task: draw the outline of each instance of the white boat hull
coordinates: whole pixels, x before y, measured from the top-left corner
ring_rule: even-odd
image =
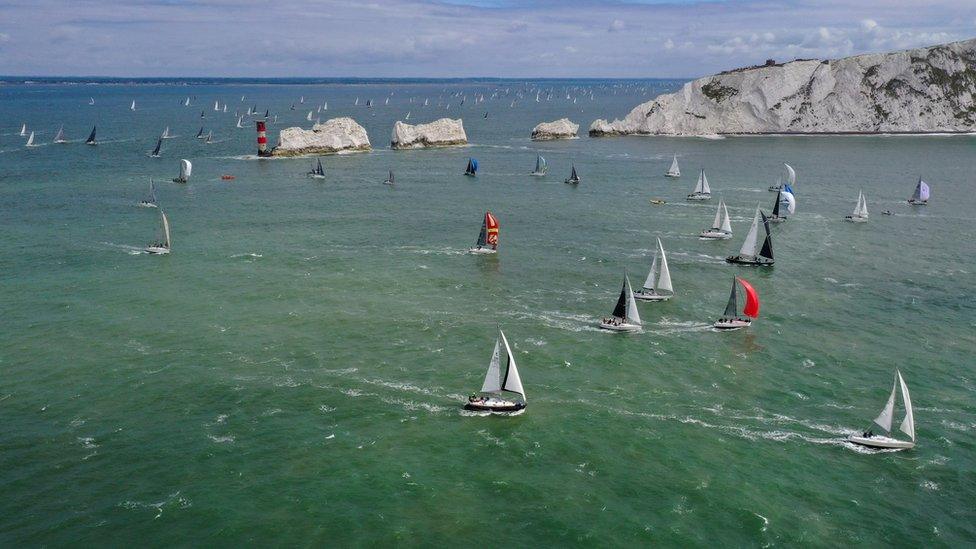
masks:
[[[721,319],[713,323],[713,327],[718,330],[725,331],[737,330],[751,326],[751,320],[747,319]]]
[[[680,174],[676,174],[672,173],[668,172],[670,173],[665,173],[665,177],[674,178],[680,178]]]
[[[158,208],[157,204],[144,201],[143,201],[139,203],[140,208],[141,207],[148,208]]]
[[[170,253],[170,251],[168,248],[155,246],[151,246],[144,249],[148,254],[157,255],[166,255]]]
[[[767,219],[769,223],[780,223],[784,222],[789,218],[785,217],[775,216],[771,216],[767,218]]]
[[[545,177],[547,173],[543,172],[531,172],[530,175],[536,177]]]
[[[868,218],[864,217],[849,215],[845,217],[845,220],[854,223],[866,223],[868,220]]]
[[[311,174],[307,174],[307,175],[309,178],[318,179],[325,179],[326,176],[325,175],[313,174],[309,173]]]
[[[602,329],[618,332],[636,332],[641,330],[641,326],[636,324],[624,323],[618,324],[602,322],[598,325]]]
[[[703,201],[710,200],[711,196],[710,194],[696,193],[692,193],[685,198],[690,201]]]
[[[699,238],[704,240],[719,239],[723,240],[725,239],[729,239],[732,237],[732,233],[728,233],[721,231],[709,230],[705,230],[700,233]]]
[[[885,436],[875,435],[868,437],[853,434],[848,437],[848,441],[860,445],[873,448],[892,449],[909,449],[914,447],[915,443],[911,441],[905,441],[891,438]]]
[[[643,301],[667,301],[673,296],[667,295],[652,293],[646,293],[638,291],[633,294],[635,299]]]

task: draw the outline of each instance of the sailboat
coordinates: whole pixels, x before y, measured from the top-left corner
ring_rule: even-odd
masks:
[[[162,137],[158,138],[155,147],[149,156],[153,158],[157,158],[160,157],[160,154],[162,142]]]
[[[533,176],[542,177],[546,175],[548,170],[548,165],[546,159],[540,155],[537,155],[537,160],[535,169],[529,174]]]
[[[680,170],[677,159],[676,154],[673,156],[673,160],[668,170],[665,174],[666,177],[676,178],[680,178]]]
[[[171,249],[170,230],[168,219],[163,211],[160,209],[162,229],[162,233],[161,238],[158,239],[145,248],[145,251],[150,254],[159,255],[169,254]]]
[[[703,169],[701,169],[700,174],[693,192],[687,196],[687,200],[693,200],[698,201],[709,200],[711,197],[710,189],[707,178]]]
[[[383,182],[383,184],[388,185],[395,185],[395,178],[394,173],[390,169],[388,178]]]
[[[190,106],[190,98],[188,95],[183,102],[183,106],[188,107],[186,106]]]
[[[199,139],[203,139],[204,137],[204,128],[202,125],[200,129],[198,132],[198,134],[196,134],[196,138]]]
[[[478,165],[478,161],[473,158],[469,158],[469,161],[465,170],[464,175],[474,177],[477,175]]]
[[[244,128],[243,121],[243,116],[239,116],[237,121],[236,126],[238,128]]]
[[[731,238],[732,234],[730,219],[724,199],[720,199],[714,220],[711,228],[702,231],[699,236],[700,239],[727,239]]]
[[[130,106],[130,110],[133,111],[137,110],[136,109],[136,101],[134,100],[133,99]]]
[[[210,130],[207,135],[205,140],[205,144],[210,144],[213,142],[212,137],[213,137],[212,130]]]
[[[740,329],[750,326],[752,321],[751,319],[758,318],[760,306],[758,295],[754,288],[745,280],[737,277],[733,277],[732,287],[728,303],[721,318],[713,324],[714,329],[726,331]],[[737,285],[741,285],[745,292],[746,296],[746,302],[741,315],[738,313],[737,300]]]
[[[313,111],[308,111],[306,118],[307,121],[312,121],[313,113]]]
[[[770,232],[767,218],[757,203],[757,209],[752,224],[738,255],[726,257],[726,261],[730,263],[754,266],[772,266],[774,263]],[[757,256],[758,230],[761,215],[765,236],[762,247]]]
[[[772,223],[778,223],[786,221],[789,215],[791,215],[795,212],[796,204],[796,200],[791,186],[787,184],[783,188],[776,196],[771,216],[767,220]],[[786,205],[782,206],[785,201]]]
[[[88,105],[95,105],[95,101],[93,97],[90,97],[90,99]]]
[[[189,160],[185,159],[181,159],[180,163],[180,167],[179,176],[172,181],[178,183],[186,183],[189,181],[192,171],[192,164]]]
[[[635,299],[629,279],[630,278],[625,275],[621,291],[611,317],[602,319],[599,325],[600,328],[612,331],[625,332],[639,331],[642,325]]]
[[[264,115],[265,120],[266,119],[270,117],[270,110],[268,109],[266,109],[266,111]]]
[[[171,139],[176,137],[177,136],[171,134],[169,126],[164,127],[164,131],[161,135],[162,139]]]
[[[53,141],[54,143],[61,144],[67,143],[64,132],[63,126],[62,124],[59,128]]]
[[[93,126],[93,128],[90,134],[86,140],[85,142],[87,145],[91,145],[93,146],[98,144],[96,138],[96,132],[97,126]]]
[[[579,184],[581,180],[575,168],[575,165],[572,166],[570,177],[565,180],[564,179],[564,183],[575,185]]]
[[[411,113],[409,110],[405,117],[405,120],[409,120],[411,115]]]
[[[34,142],[34,133],[35,132],[31,131],[28,138],[26,143],[26,147],[33,147],[37,146]]]
[[[219,105],[219,101],[215,100],[214,107],[214,111],[219,111],[220,109]]]
[[[24,123],[20,131],[19,135],[22,137],[27,137],[28,133],[27,132],[27,128],[26,123]]]
[[[668,301],[674,294],[666,256],[660,238],[657,239],[658,248],[655,253],[651,268],[645,281],[642,288],[634,293],[634,297],[639,300],[646,301]]]
[[[205,111],[203,110],[201,110],[200,117],[201,119],[205,118]]]
[[[930,195],[930,189],[927,183],[925,183],[920,177],[915,188],[912,197],[907,201],[911,205],[927,205]]]
[[[852,214],[845,216],[845,220],[857,223],[863,223],[868,221],[869,214],[866,205],[866,200],[863,194],[863,191],[860,191],[856,206]]]
[[[157,201],[154,183],[151,177],[150,179],[149,190],[149,196],[141,201],[140,200],[139,207],[158,208]]]
[[[907,385],[897,368],[894,383],[888,400],[878,417],[874,419],[873,423],[889,434],[887,435],[875,435],[871,429],[860,434],[851,434],[847,440],[853,443],[874,448],[909,449],[915,447],[915,431],[913,409]],[[910,441],[899,440],[891,437],[896,393],[900,386],[902,399],[905,410],[905,416],[900,426],[900,430],[910,437]]]
[[[227,105],[225,102],[222,107],[222,112],[225,113],[227,112]]]
[[[796,174],[794,169],[788,164],[784,162],[785,178],[785,182],[783,176],[780,176],[780,182],[776,185],[772,185],[767,189],[771,192],[778,192],[784,190],[786,186],[793,187],[796,182]]]
[[[307,176],[311,178],[322,179],[326,178],[320,157],[317,161],[317,164],[311,171],[307,172]]]
[[[515,358],[503,331],[499,330],[499,337],[496,341],[490,363],[479,395],[472,395],[464,405],[465,409],[475,411],[504,412],[516,412],[526,407],[525,394],[517,367]],[[514,400],[509,400],[502,397],[501,393],[510,393],[521,398]],[[501,359],[501,345],[505,347],[506,359],[503,366]]]
[[[468,249],[469,253],[476,254],[493,254],[497,252],[499,233],[499,225],[498,221],[490,211],[486,211],[481,229],[475,247]]]

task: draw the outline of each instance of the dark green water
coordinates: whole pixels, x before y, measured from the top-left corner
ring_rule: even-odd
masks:
[[[616,138],[534,143],[527,139],[534,124],[568,115],[585,129],[594,118],[619,116],[672,82],[591,86],[595,98],[567,101],[559,83],[553,101],[536,103],[533,92],[511,109],[511,94],[473,106],[473,93],[530,87],[503,83],[263,86],[10,86],[0,89],[0,319],[0,545],[76,544],[439,545],[470,543],[515,546],[578,545],[964,545],[976,542],[976,413],[973,353],[976,348],[973,137]],[[253,104],[281,115],[277,127],[304,124],[305,109],[287,110],[303,94],[308,108],[329,101],[321,117],[352,115],[369,130],[374,152],[325,158],[326,181],[305,179],[308,160],[253,160],[253,128],[235,129],[233,111]],[[766,191],[785,160],[797,168],[798,213],[773,231],[777,265],[767,272],[727,266],[721,258],[738,250],[758,200],[768,210],[773,194]],[[515,347],[530,408],[518,418],[480,417],[461,413],[460,402],[481,384],[499,325]],[[665,242],[677,296],[669,303],[640,305],[646,330],[636,335],[608,335],[593,326],[612,309],[624,271],[639,285],[653,257],[656,236]],[[917,449],[873,454],[842,442],[848,433],[865,428],[883,405],[896,367],[905,375],[916,407]],[[472,147],[394,153],[386,148],[393,122],[409,111],[412,123],[462,115]],[[722,312],[733,273],[750,280],[762,297],[761,317],[747,332],[715,333],[708,326]],[[173,254],[162,258],[137,253],[158,231],[157,211],[137,207],[151,175],[173,227]],[[16,133],[25,121],[46,144],[63,122],[70,139],[82,140],[97,122],[102,145],[45,145],[27,151]],[[486,208],[502,223],[497,257],[468,256]],[[729,204],[735,237],[723,243],[696,239],[712,220],[718,194]],[[715,200],[701,205],[684,202],[699,165],[707,168]],[[919,174],[932,185],[933,200],[925,209],[904,205]],[[863,188],[872,217],[864,226],[844,222]],[[160,160],[145,156],[166,124],[182,138],[165,141]],[[171,184],[181,157],[195,161],[190,185]],[[527,176],[539,150],[551,162],[550,176],[541,180]],[[469,94],[463,109],[434,105],[456,89]],[[676,152],[686,176],[674,181],[661,176]],[[460,176],[469,155],[481,161],[477,180]],[[562,184],[573,162],[584,180],[578,189]],[[215,132],[212,146],[192,139],[201,124]],[[397,173],[397,188],[380,185],[390,167]],[[212,112],[214,99],[228,102],[228,114]],[[352,107],[370,97],[376,108]]]

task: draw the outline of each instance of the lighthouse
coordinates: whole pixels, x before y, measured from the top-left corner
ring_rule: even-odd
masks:
[[[258,153],[257,151],[258,157],[268,157],[272,156],[271,152],[267,150],[266,123],[263,119],[256,122]]]

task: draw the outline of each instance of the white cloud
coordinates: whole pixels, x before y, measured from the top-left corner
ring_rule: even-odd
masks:
[[[621,31],[625,29],[625,22],[619,19],[614,19],[611,23],[609,27],[609,32],[617,32]]]

